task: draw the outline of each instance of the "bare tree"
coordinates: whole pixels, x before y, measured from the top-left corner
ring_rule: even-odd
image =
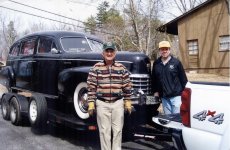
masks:
[[[111,33],[106,35],[104,34],[103,37],[105,39],[112,39],[118,43],[120,49],[124,50],[135,51],[139,51],[144,53],[151,57],[156,55],[156,44],[162,33],[156,32],[156,28],[161,25],[161,21],[158,18],[158,12],[159,4],[158,0],[150,0],[146,1],[136,0],[131,0],[125,1],[127,0],[119,1],[109,9],[109,5],[108,2],[103,2],[98,8],[99,12],[96,17],[92,17],[87,20],[87,23],[85,23],[86,29],[94,33],[101,34],[100,31],[104,31],[102,33]],[[98,30],[100,32],[94,32]]]
[[[3,37],[3,42],[6,43],[2,45],[4,45],[2,51],[2,55],[1,55],[3,60],[5,60],[7,56],[8,52],[9,49],[11,45],[15,42],[18,35],[17,36],[17,31],[15,29],[13,20],[12,22],[11,20],[7,26],[3,26],[3,31],[2,29]]]
[[[206,1],[207,0],[174,0],[170,1],[166,0],[163,2],[164,5],[165,3],[168,8],[171,7],[176,7],[178,11],[182,14],[186,12],[200,4]]]
[[[136,0],[129,0],[128,2],[126,1],[121,5],[125,6],[123,8],[123,13],[125,14],[126,26],[126,30],[130,31],[128,32],[131,42],[138,51],[143,52],[149,56],[152,57],[156,52],[156,44],[161,35],[160,33],[156,32],[156,28],[161,25],[161,21],[158,19],[158,15],[159,9],[158,11],[159,5],[159,1],[157,0],[150,0],[146,1]]]
[[[0,57],[4,60],[6,60],[8,53],[8,51],[11,45],[15,42],[18,37],[18,34],[15,28],[15,26],[20,26],[20,21],[14,21],[18,19],[11,17],[11,19],[6,15],[8,14],[0,13],[0,32],[1,30],[0,37]]]

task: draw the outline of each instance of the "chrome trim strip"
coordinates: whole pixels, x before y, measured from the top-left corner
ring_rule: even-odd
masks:
[[[151,77],[147,74],[132,74],[131,73],[130,78],[148,78]]]

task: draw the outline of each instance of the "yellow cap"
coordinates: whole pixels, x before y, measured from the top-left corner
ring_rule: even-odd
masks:
[[[167,41],[161,41],[159,44],[159,48],[165,47],[170,48],[171,46],[169,42]]]

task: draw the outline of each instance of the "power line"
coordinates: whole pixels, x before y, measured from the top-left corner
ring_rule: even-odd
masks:
[[[0,7],[14,11],[22,13],[33,16],[45,19],[53,21],[62,23],[75,26],[80,27],[84,28],[82,26],[78,26],[74,24],[64,22],[49,18],[37,15],[22,11],[18,10],[3,6],[0,6]]]
[[[75,21],[80,22],[84,24],[87,23],[73,18],[68,17],[58,14],[45,10],[38,8],[28,5],[18,2],[17,2],[13,0],[8,0],[8,1],[24,6],[34,9],[48,13],[54,15],[68,19]],[[68,0],[74,3],[78,3],[82,4],[89,5],[89,3],[85,3],[73,1],[74,0]],[[28,14],[31,15],[32,15],[42,18],[54,21],[54,19],[47,18],[39,16],[32,14]],[[76,26],[76,25],[68,23],[67,23],[60,21],[56,20],[56,22],[64,23],[64,24]],[[115,34],[106,32],[95,30],[95,31],[103,33],[113,35],[117,35]],[[86,27],[78,26],[76,27],[84,28]],[[22,11],[18,11],[20,12],[24,13]],[[91,25],[92,24],[88,23],[89,24]],[[86,29],[91,29],[89,28],[88,28]],[[93,6],[92,4],[91,6]]]
[[[41,18],[49,20],[56,22],[57,22],[69,25],[76,26],[76,27],[90,29],[90,28],[85,27],[69,23],[53,19],[50,18],[37,15],[22,11],[18,10],[3,6],[0,6],[0,7],[10,10],[22,13],[33,16],[40,18]],[[102,31],[96,30],[95,31],[106,34],[111,35],[113,35],[118,36],[118,35],[111,33],[106,32]]]
[[[95,5],[90,4],[92,3],[87,3],[79,2],[72,0],[65,0],[73,3],[75,3],[82,4],[88,6],[98,7]]]
[[[55,15],[61,17],[76,21],[83,23],[85,23],[85,22],[72,18],[61,15],[48,11],[38,8],[28,5],[18,2],[12,0],[8,0],[8,1],[21,5],[35,9],[41,11]]]

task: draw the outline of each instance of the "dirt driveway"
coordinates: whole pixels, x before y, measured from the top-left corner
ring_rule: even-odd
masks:
[[[230,77],[217,75],[218,74],[209,74],[205,73],[207,74],[195,73],[186,73],[187,76],[189,81],[197,81],[212,82],[225,82],[230,83]]]

